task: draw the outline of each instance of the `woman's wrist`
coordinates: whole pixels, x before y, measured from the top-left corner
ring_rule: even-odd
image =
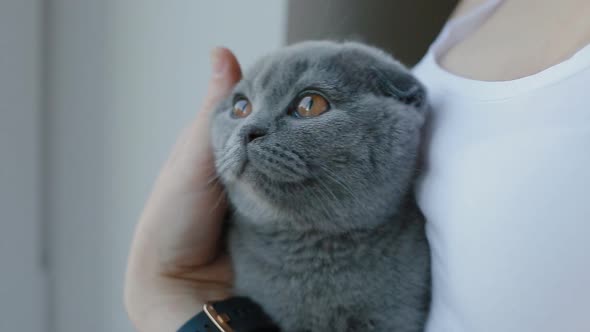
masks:
[[[217,327],[216,331],[255,332],[265,331],[266,332],[278,332],[279,328],[264,311],[261,306],[247,297],[236,296],[223,300],[206,303],[203,307],[202,311],[196,314],[183,324],[177,332],[199,332],[210,331],[214,326]]]
[[[188,280],[163,278],[158,281],[154,281],[143,287],[132,288],[127,291],[125,301],[129,317],[138,331],[146,332],[176,331],[186,322],[201,311],[205,303],[212,301],[219,301],[231,296],[229,289],[225,286],[213,284],[201,284]]]
[[[231,296],[231,270],[226,262],[227,258],[220,257],[213,263],[189,272],[172,274],[169,269],[165,270],[157,267],[153,264],[148,262],[141,263],[139,259],[132,259],[128,267],[125,294],[125,305],[129,316],[134,325],[139,332],[175,331],[189,319],[202,310],[203,306],[206,302],[222,300]]]

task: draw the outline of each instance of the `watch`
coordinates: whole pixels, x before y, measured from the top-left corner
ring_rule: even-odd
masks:
[[[206,303],[203,307],[203,310],[192,318],[181,327],[177,332],[279,332],[280,330],[272,321],[270,317],[266,314],[258,304],[246,297],[232,297],[223,301]]]

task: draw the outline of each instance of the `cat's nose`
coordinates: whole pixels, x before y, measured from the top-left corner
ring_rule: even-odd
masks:
[[[255,140],[260,138],[266,135],[267,131],[264,129],[257,127],[250,127],[245,130],[243,136],[245,145],[246,144],[248,144]]]

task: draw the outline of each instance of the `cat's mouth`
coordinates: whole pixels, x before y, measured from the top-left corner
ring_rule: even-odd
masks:
[[[260,181],[270,180],[279,183],[294,183],[303,181],[310,176],[309,168],[301,158],[293,153],[286,152],[274,147],[269,147],[257,144],[248,147],[247,152],[238,172],[239,176],[247,180]]]
[[[235,181],[247,183],[256,187],[260,187],[269,188],[273,186],[278,186],[292,184],[298,184],[312,178],[310,168],[306,162],[295,152],[288,150],[277,144],[270,146],[266,144],[250,144],[244,148],[244,147],[235,146],[226,152],[224,157],[219,158],[216,163],[218,173],[224,178],[224,183],[229,184]]]

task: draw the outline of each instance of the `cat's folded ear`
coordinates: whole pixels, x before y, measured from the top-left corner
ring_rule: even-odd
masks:
[[[408,72],[397,69],[385,69],[381,68],[374,71],[376,72],[378,88],[385,96],[395,98],[405,104],[411,105],[420,108],[426,103],[427,96],[425,87],[412,75]]]

